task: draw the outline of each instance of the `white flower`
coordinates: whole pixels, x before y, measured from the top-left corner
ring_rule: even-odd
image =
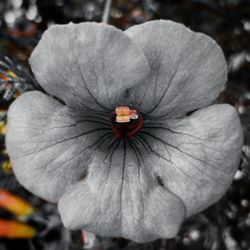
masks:
[[[9,111],[6,143],[16,177],[24,187],[35,194],[49,201],[59,202],[59,210],[65,226],[72,229],[84,229],[103,236],[121,236],[139,242],[147,242],[161,237],[170,238],[176,235],[180,225],[184,219],[204,209],[220,199],[230,185],[240,160],[242,141],[242,133],[238,115],[234,108],[226,104],[209,105],[215,100],[226,81],[227,75],[226,63],[221,49],[212,39],[205,35],[193,32],[182,25],[168,21],[152,21],[131,28],[124,32],[105,24],[90,23],[61,25],[55,25],[47,30],[31,56],[30,63],[36,78],[48,94],[36,91],[25,93],[12,104]],[[127,118],[115,112],[116,107],[125,106]],[[132,116],[128,113],[133,108]]]

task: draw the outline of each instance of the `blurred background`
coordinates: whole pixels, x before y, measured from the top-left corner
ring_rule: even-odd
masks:
[[[61,224],[56,205],[48,203],[34,196],[20,186],[13,175],[11,165],[4,144],[6,125],[6,113],[11,102],[22,93],[40,87],[32,76],[28,63],[28,58],[45,30],[52,24],[64,24],[72,21],[76,23],[80,22],[91,21],[101,22],[105,5],[105,0],[0,0],[0,165],[0,250],[18,249],[27,250],[46,250],[113,249],[120,249],[131,250],[135,249],[186,250],[250,250],[250,85],[250,0],[133,0],[129,1],[121,0],[112,0],[109,23],[123,30],[133,25],[156,19],[168,19],[183,23],[195,31],[199,31],[207,34],[214,38],[221,46],[226,56],[229,68],[229,77],[227,85],[220,97],[220,101],[229,103],[236,107],[240,115],[245,135],[241,164],[234,178],[234,182],[224,197],[215,205],[185,221],[177,237],[170,240],[159,240],[149,244],[138,244],[122,239],[105,239],[82,231],[67,231]]]

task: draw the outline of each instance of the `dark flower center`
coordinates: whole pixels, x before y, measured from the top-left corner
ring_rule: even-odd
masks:
[[[143,123],[143,119],[142,115],[135,110],[131,110],[127,107],[117,107],[115,112],[112,112],[109,117],[109,120],[116,139],[126,138],[129,139],[139,131],[142,127]]]

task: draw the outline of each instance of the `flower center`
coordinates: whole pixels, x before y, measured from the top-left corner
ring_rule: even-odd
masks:
[[[136,133],[140,130],[143,124],[143,119],[142,115],[135,110],[129,109],[128,107],[122,106],[124,107],[117,107],[115,111],[110,114],[109,118],[113,132],[114,132],[116,139],[125,138],[129,139]]]

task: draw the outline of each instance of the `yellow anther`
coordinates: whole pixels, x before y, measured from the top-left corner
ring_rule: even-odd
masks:
[[[119,123],[125,123],[130,122],[130,116],[128,115],[122,115],[118,116],[117,114],[116,118],[116,122]]]
[[[116,122],[119,123],[125,123],[130,122],[130,111],[129,107],[123,106],[119,106],[121,107],[117,107],[115,111],[116,113]]]
[[[117,116],[124,115],[129,115],[130,110],[129,107],[123,106],[119,106],[121,107],[117,107],[115,111]]]
[[[131,119],[133,120],[138,119],[138,115],[136,110],[132,109],[128,108],[130,107],[123,106],[119,106],[121,107],[117,107],[115,111],[116,115],[116,122],[119,123],[125,123],[130,122],[130,118]]]

